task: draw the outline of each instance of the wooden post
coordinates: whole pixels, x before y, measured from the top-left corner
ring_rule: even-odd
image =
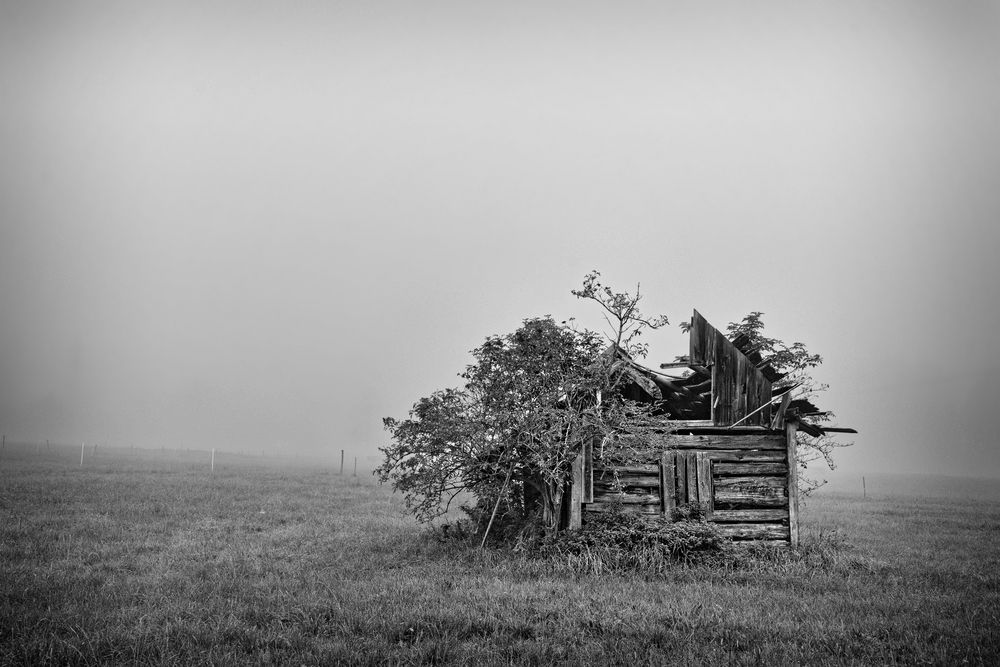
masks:
[[[676,497],[675,456],[673,451],[664,451],[661,455],[660,467],[661,491],[661,514],[665,516],[670,517],[676,505]]]
[[[584,456],[582,452],[576,457],[573,463],[570,502],[569,530],[582,528],[582,504],[584,496]]]
[[[866,498],[866,483],[864,475],[862,478],[863,488],[863,498],[867,499]]]
[[[590,503],[594,501],[593,494],[593,439],[588,439],[584,445],[584,495],[583,502]]]
[[[699,489],[698,482],[698,474],[696,453],[692,452],[685,452],[685,462],[687,479],[686,486],[687,493],[686,502],[698,504],[700,501],[698,494]]]
[[[344,463],[344,451],[342,448],[341,452],[340,469],[340,475],[343,475]]]
[[[674,458],[676,486],[675,487],[675,496],[677,505],[682,505],[688,502],[686,459],[683,452],[677,451]]]
[[[797,548],[799,542],[798,517],[797,463],[796,459],[797,437],[797,422],[787,422],[786,427],[787,452],[788,466],[788,482],[787,491],[788,495],[789,515],[790,543],[793,548]]]
[[[354,467],[353,476],[356,477],[357,475],[357,458],[355,455],[354,460]]]
[[[712,477],[712,463],[707,454],[699,451],[696,455],[697,485],[698,491],[698,501],[704,512],[704,519],[711,520],[714,510],[714,489]]]
[[[211,472],[214,472],[215,449],[216,448],[212,448],[211,453]]]
[[[771,426],[772,429],[779,429],[784,419],[784,415],[790,403],[793,388],[791,386],[783,396],[779,407],[772,421]]]
[[[80,465],[82,468],[84,461],[85,447],[85,443],[84,441],[81,445],[81,450]]]
[[[717,424],[716,419],[716,410],[719,397],[717,393],[719,386],[719,378],[716,365],[712,364],[709,369],[711,374],[711,379],[709,396],[710,412],[710,419],[713,424]],[[711,363],[710,359],[707,363]]]

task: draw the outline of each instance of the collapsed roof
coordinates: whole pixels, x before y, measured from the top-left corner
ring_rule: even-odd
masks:
[[[608,349],[618,357],[617,366],[630,380],[623,389],[627,398],[656,404],[657,412],[673,420],[706,421],[714,426],[780,428],[782,419],[798,420],[800,430],[814,436],[837,432],[856,433],[854,429],[821,425],[806,421],[807,417],[821,418],[829,415],[806,398],[793,398],[794,384],[772,387],[785,377],[764,361],[747,336],[741,333],[732,340],[710,325],[696,309],[691,321],[689,354],[677,362],[661,364],[658,371],[640,364],[619,348]]]

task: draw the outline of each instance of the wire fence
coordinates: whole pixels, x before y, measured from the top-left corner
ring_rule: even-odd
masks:
[[[210,474],[236,471],[250,467],[263,467],[289,469],[301,468],[326,472],[334,476],[371,479],[373,471],[381,461],[369,452],[339,448],[320,453],[256,449],[165,447],[142,447],[134,445],[116,445],[99,442],[64,443],[47,440],[30,442],[13,441],[5,437],[0,442],[0,470],[16,463],[20,465],[30,464],[64,468],[163,469],[203,470]]]

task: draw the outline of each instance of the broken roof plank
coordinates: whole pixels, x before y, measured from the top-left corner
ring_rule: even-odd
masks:
[[[791,386],[783,393],[781,403],[771,423],[772,428],[777,428],[781,426],[791,398]]]
[[[777,371],[768,363],[762,366],[757,367],[767,380],[773,383],[785,377],[785,374]]]
[[[711,414],[714,424],[721,426],[732,424],[754,414],[751,424],[770,424],[771,381],[757,368],[755,363],[742,352],[720,331],[711,325],[696,309],[691,320],[689,358],[691,366],[707,367],[711,370],[713,396],[711,403]]]
[[[748,335],[744,333],[740,333],[731,341],[736,348],[746,356],[754,365],[759,367],[762,361],[761,353],[751,345],[751,341]]]
[[[617,370],[629,376],[631,380],[651,397],[655,400],[663,400],[662,392],[655,382],[642,373],[636,365],[628,359],[622,359],[615,363],[612,369]]]
[[[807,398],[799,398],[791,401],[788,407],[789,410],[795,410],[802,414],[814,414],[820,412],[819,408]]]
[[[813,437],[821,437],[824,433],[822,428],[813,424],[800,420],[798,423],[798,429]]]

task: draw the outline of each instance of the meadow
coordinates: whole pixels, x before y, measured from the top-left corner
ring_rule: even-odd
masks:
[[[977,482],[980,493],[962,495],[963,481],[953,480],[954,492],[920,493],[929,482],[875,483],[863,499],[860,488],[821,491],[804,504],[801,550],[717,565],[677,566],[662,574],[578,573],[563,563],[477,548],[417,526],[396,497],[366,473],[339,475],[336,467],[223,455],[210,473],[206,454],[107,450],[79,462],[79,450],[8,445],[0,454],[0,664],[662,664],[996,664],[1000,657],[1000,498],[998,482]]]

